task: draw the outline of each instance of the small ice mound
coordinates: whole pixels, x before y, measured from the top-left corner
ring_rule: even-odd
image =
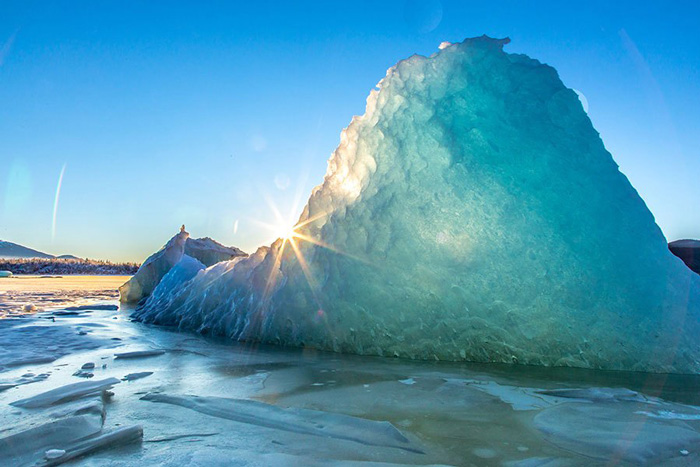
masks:
[[[165,354],[165,350],[159,349],[152,349],[154,350],[131,351],[132,352],[115,353],[115,359],[128,359],[145,358],[149,357],[158,356]]]
[[[408,379],[399,380],[398,382],[405,385],[412,385],[416,383],[416,381],[412,378],[406,378]]]
[[[147,371],[146,372],[142,372],[132,373],[125,375],[122,379],[122,381],[133,381],[147,377],[153,374],[153,372]]]
[[[99,415],[104,419],[106,415],[104,404],[101,400],[90,400],[88,401],[77,401],[65,404],[50,414],[50,417],[55,419],[58,418],[88,414]]]
[[[29,398],[23,399],[10,403],[10,405],[18,407],[31,408],[47,407],[91,395],[99,393],[110,388],[116,384],[120,383],[120,380],[116,378],[108,378],[103,380],[75,383],[63,386],[37,395]]]
[[[49,460],[57,459],[63,457],[66,453],[66,451],[62,449],[50,449],[45,452],[45,458]]]
[[[102,430],[103,420],[101,414],[86,414],[61,419],[38,425],[12,435],[0,438],[0,465],[35,465],[38,460],[46,457],[46,453],[69,445],[79,440],[96,435]],[[65,456],[59,456],[62,460]]]
[[[189,238],[189,233],[185,231],[183,225],[179,233],[173,237],[157,252],[147,258],[134,276],[119,288],[120,302],[137,303],[144,298],[149,296],[154,291],[166,274],[185,258],[195,260],[201,269],[223,261],[227,261],[240,257],[246,257],[246,253],[235,247],[226,247],[210,238],[195,239]]]
[[[99,435],[75,442],[66,450],[66,454],[58,459],[53,461],[49,461],[44,465],[47,467],[58,465],[70,460],[104,449],[109,449],[118,446],[129,444],[142,442],[143,436],[143,428],[139,425],[123,427],[107,432],[102,431]]]
[[[81,369],[73,373],[73,377],[74,376],[82,378],[86,378],[88,379],[94,377],[94,373],[90,371]]]

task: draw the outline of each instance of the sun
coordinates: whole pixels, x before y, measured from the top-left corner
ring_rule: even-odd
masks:
[[[323,248],[359,261],[370,264],[368,260],[344,252],[322,241],[312,233],[313,229],[309,229],[313,223],[329,216],[329,213],[324,212],[308,215],[301,219],[293,216],[298,212],[296,208],[299,201],[298,198],[288,216],[284,216],[278,207],[269,197],[265,196],[264,198],[270,209],[275,222],[269,223],[254,219],[255,223],[261,225],[273,235],[269,240],[274,248],[274,258],[267,279],[262,302],[265,302],[273,290],[281,272],[280,268],[285,251],[291,251],[305,278],[318,310],[324,310],[321,298],[319,285],[315,279],[312,269],[306,259],[304,253],[303,243]]]
[[[295,232],[295,226],[291,226],[287,224],[283,224],[275,226],[276,236],[281,239],[288,241],[294,238]]]

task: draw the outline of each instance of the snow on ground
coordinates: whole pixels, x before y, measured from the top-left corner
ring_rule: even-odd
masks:
[[[300,466],[429,465],[606,465],[611,458],[622,465],[656,464],[695,465],[700,461],[700,378],[650,374],[538,368],[522,366],[417,362],[234,343],[131,322],[128,308],[114,309],[116,299],[85,304],[85,294],[54,287],[51,294],[37,296],[40,279],[13,293],[35,294],[37,307],[45,309],[53,296],[76,297],[76,303],[62,300],[60,308],[0,320],[0,465],[53,465],[73,459],[77,465],[204,465],[296,465]],[[99,291],[102,284],[85,279],[79,285]],[[53,280],[42,279],[48,288]]]
[[[20,276],[0,278],[0,318],[17,314],[24,314],[28,311],[56,308],[100,300],[112,300],[118,297],[117,287],[128,280],[130,276],[86,276],[82,275],[68,276]]]

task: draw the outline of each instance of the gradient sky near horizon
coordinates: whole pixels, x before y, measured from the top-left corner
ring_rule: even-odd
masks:
[[[505,51],[525,53],[555,67],[566,85],[581,92],[587,100],[590,118],[610,152],[646,202],[669,240],[700,236],[700,2],[588,1],[583,2],[453,1],[246,2],[14,1],[0,1],[0,238],[54,254],[69,254],[100,259],[140,261],[165,243],[183,223],[194,237],[208,236],[250,252],[275,236],[260,223],[275,223],[270,203],[297,217],[312,188],[323,180],[327,160],[352,116],[364,113],[365,98],[391,65],[415,53],[430,55],[442,41],[456,42],[477,35],[512,38]]]

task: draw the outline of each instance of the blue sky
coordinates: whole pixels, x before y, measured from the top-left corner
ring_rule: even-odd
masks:
[[[69,253],[84,257],[140,261],[174,234],[183,222],[193,236],[208,236],[251,252],[275,234],[258,222],[275,222],[268,201],[286,212],[301,208],[312,187],[322,180],[327,160],[352,116],[363,113],[368,92],[394,63],[414,53],[429,55],[445,40],[453,42],[482,34],[513,39],[506,51],[525,53],[557,68],[565,84],[582,92],[588,101],[590,117],[613,156],[650,207],[667,238],[700,237],[700,2],[534,2],[514,1],[254,2],[167,2],[89,1],[41,2],[1,0],[0,5],[0,238],[57,254]],[[54,220],[54,206],[59,176],[65,170]]]

